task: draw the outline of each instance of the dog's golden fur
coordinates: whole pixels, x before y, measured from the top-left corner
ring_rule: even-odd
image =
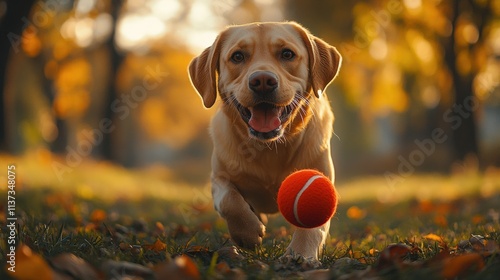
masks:
[[[241,247],[252,248],[260,244],[265,233],[265,214],[277,212],[276,195],[281,182],[293,171],[307,168],[320,170],[334,182],[334,169],[330,153],[330,139],[333,133],[333,115],[326,95],[321,94],[337,74],[341,63],[341,57],[335,48],[311,34],[296,22],[279,23],[258,23],[229,27],[220,34],[213,44],[191,62],[189,72],[192,83],[202,98],[205,107],[212,107],[218,95],[222,101],[221,107],[212,120],[210,130],[214,145],[211,182],[215,208],[226,221],[232,240]],[[320,228],[308,229],[296,228],[286,254],[299,254],[306,258],[317,260],[319,251],[324,243],[329,227],[329,222]]]

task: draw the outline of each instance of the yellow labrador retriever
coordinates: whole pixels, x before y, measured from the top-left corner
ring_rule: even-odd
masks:
[[[320,170],[334,182],[334,169],[330,153],[330,139],[333,133],[333,114],[324,90],[337,74],[341,63],[341,57],[336,49],[310,33],[294,21],[281,23],[257,23],[229,27],[220,34],[213,44],[190,62],[189,71],[191,82],[201,96],[205,107],[213,106],[218,94],[223,103],[211,122],[210,133],[214,143],[211,178],[214,207],[226,221],[232,240],[241,247],[252,248],[260,244],[265,233],[266,214],[278,212],[276,199],[278,190],[285,177],[296,170],[308,168]],[[319,251],[324,243],[329,229],[329,223],[314,229],[297,228],[285,255],[297,254],[305,258],[317,260]]]

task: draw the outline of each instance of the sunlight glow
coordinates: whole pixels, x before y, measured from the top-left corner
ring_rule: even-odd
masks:
[[[141,12],[141,8],[144,8],[146,0],[126,0],[125,3],[125,8],[129,11]]]
[[[369,52],[372,57],[377,60],[382,60],[387,57],[388,52],[388,48],[387,44],[384,39],[377,38],[371,43],[369,48]]]
[[[165,23],[156,16],[147,15],[129,14],[121,18],[118,22],[116,39],[117,43],[121,48],[128,49],[134,49],[139,47],[151,39],[158,39],[164,35],[167,29]]]
[[[159,18],[165,21],[171,20],[175,18],[179,15],[182,10],[182,6],[179,2],[178,0],[155,0],[147,2],[148,7],[150,8],[152,13]]]
[[[403,0],[405,6],[409,9],[417,9],[421,7],[422,5],[422,1],[420,0]]]
[[[79,0],[76,2],[75,13],[77,16],[81,15],[85,15],[89,13],[94,7],[96,3],[96,0]]]
[[[481,100],[486,100],[495,90],[495,88],[500,87],[500,66],[493,61],[488,61],[485,69],[474,78],[474,92],[477,97]]]
[[[254,2],[258,5],[271,5],[275,2],[277,1],[274,0],[254,0]]]
[[[40,114],[39,121],[38,119],[41,135],[42,137],[45,141],[50,142],[54,141],[57,138],[58,132],[57,126],[56,126],[52,115],[50,111],[51,110],[43,110]]]
[[[179,46],[186,46],[192,53],[198,53],[213,43],[217,35],[228,23],[236,24],[258,20],[253,14],[247,11],[244,7],[240,7],[242,0],[213,1],[209,0],[193,0],[188,3],[178,0],[126,0],[124,10],[117,23],[116,42],[121,49],[144,52],[150,49],[152,40]],[[279,21],[283,19],[283,14],[280,10],[282,0],[257,0],[255,4],[262,10],[260,20],[273,21]]]
[[[202,30],[198,31],[194,30],[191,30],[189,34],[190,35],[185,38],[187,43],[194,52],[198,52],[210,46],[211,46],[218,34],[218,32],[216,31],[212,31],[208,30],[204,31]]]
[[[497,55],[500,55],[500,27],[498,27],[492,30],[490,35],[488,38],[488,43],[491,48],[493,53]]]
[[[111,14],[103,13],[98,15],[95,19],[88,17],[77,18],[73,17],[68,18],[62,25],[60,29],[61,36],[66,39],[73,40],[80,47],[84,48],[89,46],[92,44],[105,41],[111,33],[113,28]]]
[[[209,2],[205,1],[195,1],[192,6],[191,9],[190,13],[188,17],[188,21],[192,24],[198,26],[210,26],[212,21],[210,19],[214,18]]]
[[[418,38],[413,42],[416,53],[420,60],[424,62],[430,62],[434,60],[433,50],[432,47],[429,42],[422,38]]]
[[[74,36],[74,32],[76,21],[74,18],[69,18],[63,23],[60,29],[60,32],[63,38],[66,39],[72,39]]]
[[[93,25],[94,21],[90,18],[87,17],[76,21],[75,25],[74,34],[75,35],[74,39],[78,46],[82,47],[86,47],[90,45],[92,43],[93,35]]]
[[[433,74],[436,67],[435,62],[436,60],[435,56],[434,49],[430,42],[418,31],[410,29],[406,33],[406,39],[412,48],[414,53],[421,62],[426,65],[422,70],[429,74]]]
[[[194,2],[189,13],[187,23],[181,28],[183,33],[177,32],[177,35],[185,41],[192,52],[197,53],[209,46],[213,43],[218,33],[223,27],[225,24],[222,15],[226,10],[231,9],[231,3],[225,6],[217,5],[218,10],[214,12],[211,6],[211,1],[199,0]]]
[[[472,44],[476,43],[478,41],[479,37],[479,32],[476,26],[472,24],[469,23],[464,26],[462,30],[464,39],[465,39],[467,43]]]
[[[440,96],[438,91],[435,86],[429,85],[430,86],[425,87],[423,91],[421,91],[421,99],[426,107],[430,109],[434,108],[438,105],[440,100]]]
[[[113,19],[111,15],[107,13],[101,13],[95,18],[94,23],[94,37],[96,41],[101,42],[107,40],[107,38],[111,35],[113,27]]]

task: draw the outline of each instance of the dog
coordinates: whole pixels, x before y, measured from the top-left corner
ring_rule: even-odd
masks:
[[[238,246],[251,249],[260,245],[265,234],[266,215],[278,212],[277,193],[281,183],[286,176],[299,169],[316,169],[334,181],[334,167],[331,156],[330,140],[332,136],[334,117],[327,97],[324,93],[325,89],[338,74],[342,59],[338,51],[322,40],[314,36],[296,22],[267,22],[230,26],[220,33],[213,44],[192,60],[188,68],[191,83],[201,97],[205,108],[213,107],[218,95],[223,102],[211,121],[209,130],[213,143],[211,183],[214,207],[226,221],[231,238]],[[330,222],[313,229],[297,228],[284,256],[300,256],[306,259],[317,260],[328,234]]]

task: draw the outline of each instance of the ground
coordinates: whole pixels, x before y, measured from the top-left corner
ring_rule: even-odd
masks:
[[[337,212],[333,218],[329,237],[321,256],[321,266],[313,269],[306,260],[299,258],[280,259],[294,230],[280,215],[271,216],[263,245],[254,251],[240,250],[230,242],[225,223],[212,209],[209,185],[186,183],[179,180],[172,171],[160,166],[139,170],[128,170],[109,163],[86,160],[71,166],[63,159],[42,150],[25,156],[0,156],[0,168],[16,165],[15,194],[15,209],[2,206],[0,251],[5,267],[0,274],[1,279],[243,279],[288,279],[292,278],[337,279],[387,278],[392,279],[495,279],[500,273],[500,248],[500,169],[490,167],[481,171],[463,165],[452,174],[422,174],[388,179],[383,176],[362,178],[337,184],[337,188],[341,198]],[[9,271],[12,253],[9,243],[9,235],[15,235],[15,272]],[[63,173],[54,172],[54,161],[66,165]],[[15,229],[10,227],[9,210],[15,210]],[[0,193],[7,201],[9,189],[1,189]]]

